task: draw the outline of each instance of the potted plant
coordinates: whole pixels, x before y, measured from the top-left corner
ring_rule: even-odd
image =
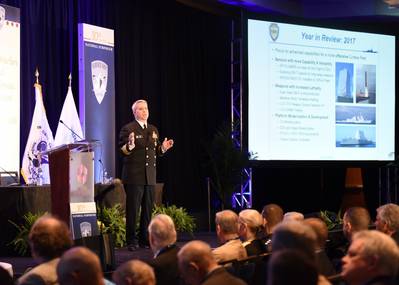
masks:
[[[14,222],[10,220],[7,220],[16,228],[17,232],[16,237],[7,245],[13,245],[15,251],[22,256],[27,256],[30,251],[29,244],[29,233],[31,229],[31,228],[36,221],[38,219],[42,216],[48,213],[46,212],[44,213],[40,212],[36,214],[29,212],[22,216],[23,222],[23,223],[19,225]]]
[[[196,226],[194,218],[187,213],[186,209],[182,207],[177,207],[176,205],[166,206],[163,205],[159,206],[155,206],[153,210],[152,216],[154,216],[158,214],[165,214],[171,217],[175,225],[176,231],[180,233],[187,233],[191,235],[193,235],[194,229],[195,231]]]
[[[217,129],[213,138],[209,145],[206,148],[206,156],[204,165],[206,174],[210,177],[211,185],[219,196],[221,200],[223,208],[231,203],[231,197],[237,190],[237,186],[241,184],[242,174],[242,170],[247,166],[250,155],[249,153],[241,150],[235,143],[232,138],[232,132],[230,124],[225,123]]]

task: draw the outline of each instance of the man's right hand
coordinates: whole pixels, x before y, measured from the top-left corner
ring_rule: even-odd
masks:
[[[135,146],[135,137],[134,132],[131,132],[129,135],[128,142],[127,147],[128,145],[128,150],[131,151]]]

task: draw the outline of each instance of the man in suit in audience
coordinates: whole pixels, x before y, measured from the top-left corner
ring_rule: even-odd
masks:
[[[179,284],[180,280],[177,261],[177,255],[179,248],[176,244],[177,236],[173,220],[167,215],[163,214],[158,214],[152,219],[148,228],[150,246],[154,255],[154,259],[148,263],[154,268],[157,284],[160,285]]]
[[[191,241],[182,247],[178,254],[178,261],[180,273],[186,284],[192,285],[196,285],[200,284],[205,285],[245,285],[246,283],[240,279],[235,277],[226,271],[225,268],[218,265],[213,255],[209,245],[201,241]]]
[[[377,214],[375,224],[377,230],[382,232],[392,237],[399,246],[399,206],[390,202],[389,204],[384,205],[377,208]]]
[[[41,263],[41,264],[35,267],[31,270],[23,275],[19,278],[17,284],[57,284],[57,279],[56,268],[62,254],[72,246],[72,242],[68,226],[62,221],[55,218],[50,215],[46,215],[39,218],[33,225],[29,234],[29,242],[32,254],[35,259]]]
[[[156,281],[154,272],[152,267],[145,263],[139,260],[133,260],[126,262],[117,268],[117,269],[113,274],[113,279],[116,285],[152,285],[159,284]],[[169,284],[175,284],[174,282]]]
[[[58,281],[60,285],[82,285],[86,284],[97,285],[105,285],[104,280],[99,258],[97,255],[87,248],[83,247],[74,247],[65,252],[62,256],[57,266]]]
[[[352,207],[348,209],[347,209],[343,217],[343,232],[348,241],[350,242],[353,234],[360,231],[365,230],[367,230],[370,224],[371,219],[368,210],[362,207]]]
[[[217,213],[215,220],[217,237],[221,245],[213,250],[213,254],[217,262],[222,262],[235,259],[242,259],[247,257],[246,251],[239,238],[238,231],[239,224],[238,223],[238,215],[234,212],[230,210],[225,210]]]
[[[350,285],[366,284],[369,285],[392,285],[396,284],[395,279],[399,266],[399,249],[393,239],[387,235],[374,230],[368,230],[355,233],[352,238],[352,242],[349,248],[347,255],[343,257],[342,261],[343,265],[343,269],[341,274],[343,279]]]
[[[327,276],[331,276],[336,273],[332,264],[325,251],[325,246],[328,236],[328,230],[325,222],[318,218],[308,218],[304,220],[305,224],[309,225],[313,229],[316,234],[317,239],[316,240],[316,264],[318,268],[320,274]]]

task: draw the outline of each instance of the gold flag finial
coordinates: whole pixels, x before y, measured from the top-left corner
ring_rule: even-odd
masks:
[[[36,84],[39,84],[39,72],[37,66],[36,69],[35,74],[36,80]]]
[[[69,83],[69,87],[71,87],[71,83],[72,79],[71,72],[68,77]]]

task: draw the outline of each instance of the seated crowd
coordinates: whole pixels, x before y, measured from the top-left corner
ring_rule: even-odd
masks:
[[[32,254],[39,264],[18,279],[15,284],[90,284],[97,285],[110,284],[123,285],[134,284],[138,285],[169,284],[221,284],[236,285],[247,284],[282,285],[286,284],[305,285],[343,284],[350,285],[389,285],[398,284],[399,254],[399,205],[389,204],[378,207],[374,230],[370,229],[370,215],[366,209],[357,207],[347,209],[343,217],[343,232],[346,242],[328,249],[329,232],[323,220],[315,217],[305,218],[303,214],[296,212],[284,213],[280,206],[272,203],[264,207],[261,213],[253,209],[243,210],[238,214],[230,210],[219,211],[215,217],[216,233],[220,246],[213,249],[206,243],[198,240],[190,241],[180,248],[176,243],[177,235],[173,220],[165,214],[154,215],[148,228],[149,242],[154,258],[148,263],[135,259],[124,263],[113,272],[112,281],[105,279],[98,256],[86,247],[73,247],[68,228],[65,223],[49,215],[39,218],[32,227],[29,236],[29,242]],[[0,281],[7,280],[5,275]]]

